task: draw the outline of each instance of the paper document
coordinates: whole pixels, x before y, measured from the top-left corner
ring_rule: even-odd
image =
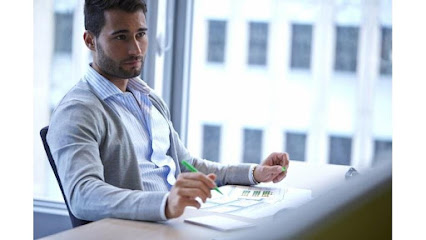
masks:
[[[245,186],[227,185],[220,188],[224,195],[216,194],[212,192],[213,197],[209,199],[203,204],[200,209],[212,212],[223,213],[254,219],[270,216],[283,209],[297,207],[311,199],[311,190],[290,188],[285,189],[268,187],[250,186]]]
[[[238,229],[251,227],[255,226],[254,224],[225,217],[214,215],[208,215],[210,216],[196,217],[190,218],[183,220],[186,222],[198,225],[207,227],[218,230],[225,231],[234,230]]]
[[[266,200],[264,201],[272,202],[281,200],[284,196],[284,190],[279,188],[263,187],[238,186],[232,186],[232,188],[229,193],[228,196],[231,198],[235,199],[239,199],[254,200],[261,201]]]

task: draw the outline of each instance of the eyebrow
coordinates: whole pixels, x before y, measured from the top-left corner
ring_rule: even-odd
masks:
[[[127,33],[131,32],[128,30],[116,30],[118,31],[114,31],[111,35],[115,35],[120,34]],[[145,27],[144,28],[140,28],[136,31],[138,32],[141,32],[149,30]]]

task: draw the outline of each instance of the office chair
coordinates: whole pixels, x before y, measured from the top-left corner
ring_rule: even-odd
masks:
[[[46,136],[48,131],[48,126],[47,126],[42,129],[41,128],[40,134],[43,142],[44,148],[51,166],[55,176],[58,183],[63,197],[70,217],[72,224],[73,228],[89,223],[90,223],[90,221],[82,220],[75,217],[71,211],[64,193],[63,189],[57,170],[55,163],[51,154],[50,149],[46,140]]]

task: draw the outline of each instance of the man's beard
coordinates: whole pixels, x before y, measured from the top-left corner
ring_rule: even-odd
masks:
[[[124,60],[121,62],[130,61],[134,61],[136,60],[141,61],[141,66],[139,69],[135,68],[128,70],[123,69],[120,65],[120,63],[115,61],[107,56],[103,50],[99,43],[96,46],[98,54],[97,64],[100,69],[106,74],[113,77],[125,79],[136,77],[140,75],[142,69],[144,64],[144,60],[143,57],[139,56],[134,56]]]

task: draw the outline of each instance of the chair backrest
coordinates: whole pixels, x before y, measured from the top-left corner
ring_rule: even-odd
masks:
[[[48,131],[48,126],[47,126],[42,129],[41,128],[40,134],[43,142],[44,148],[48,158],[50,164],[55,176],[63,196],[72,224],[73,227],[77,227],[86,224],[91,222],[87,221],[76,218],[71,211],[64,193],[63,189],[57,170],[55,163],[51,154],[50,149],[46,140],[46,136]]]

